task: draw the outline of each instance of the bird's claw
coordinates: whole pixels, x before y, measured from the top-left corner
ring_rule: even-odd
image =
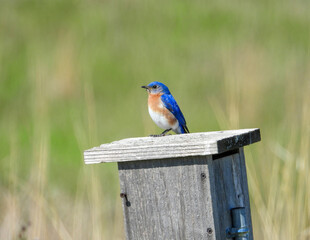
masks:
[[[156,135],[150,135],[150,137],[160,137],[168,135],[172,135],[170,134],[166,134],[173,129],[170,129],[172,128],[168,129],[167,129],[160,134]]]
[[[164,134],[158,134],[154,135],[149,135],[149,137],[161,137],[166,135]]]
[[[162,134],[149,135],[149,137],[160,137],[172,135],[173,134],[160,133]]]

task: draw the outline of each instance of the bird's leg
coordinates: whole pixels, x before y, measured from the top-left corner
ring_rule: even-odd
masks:
[[[167,129],[160,134],[161,136],[165,136],[166,134],[167,133],[173,129],[171,128],[169,129]]]
[[[167,132],[171,131],[173,129],[171,128],[169,129],[167,129],[160,134],[154,135],[150,135],[150,137],[158,137],[165,136]]]

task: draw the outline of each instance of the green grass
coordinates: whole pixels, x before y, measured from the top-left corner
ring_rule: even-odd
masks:
[[[295,1],[199,1],[92,1],[54,0],[10,1],[6,0],[1,2],[0,15],[0,172],[0,239],[123,239],[122,211],[120,202],[117,169],[115,164],[84,166],[82,156],[83,150],[108,142],[128,137],[145,136],[160,131],[148,116],[146,94],[140,86],[156,80],[167,84],[180,105],[192,132],[257,127],[261,128],[262,142],[246,148],[246,155],[255,239],[310,239],[310,209],[309,170],[310,128],[309,124],[310,60],[310,24],[309,3],[301,0]]]

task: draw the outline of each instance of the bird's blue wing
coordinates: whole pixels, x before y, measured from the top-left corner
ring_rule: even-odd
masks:
[[[164,105],[176,118],[179,122],[179,123],[182,127],[186,127],[186,122],[184,117],[177,103],[174,98],[171,94],[163,94],[161,97],[161,99]]]

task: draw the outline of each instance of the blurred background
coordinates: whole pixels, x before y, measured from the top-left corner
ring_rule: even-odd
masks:
[[[83,165],[83,150],[123,138],[145,136],[160,132],[147,113],[147,94],[139,87],[156,80],[166,83],[180,105],[191,132],[197,132],[260,127],[263,141],[246,148],[246,156],[254,235],[256,239],[310,239],[310,182],[309,178],[310,128],[310,1],[298,0],[247,1],[243,0],[190,1],[92,0],[2,0],[0,11],[0,227],[0,239],[71,239],[76,240],[123,239],[123,221],[117,169],[116,164]]]

